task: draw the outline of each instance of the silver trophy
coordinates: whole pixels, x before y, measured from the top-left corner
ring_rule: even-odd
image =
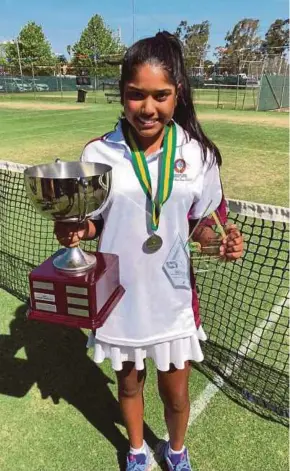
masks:
[[[110,195],[112,180],[112,168],[107,165],[98,163],[66,162],[58,160],[54,163],[34,166],[24,170],[24,180],[28,197],[38,213],[47,219],[54,221],[82,223],[93,215],[96,216],[104,210]],[[81,274],[95,266],[96,262],[96,255],[86,253],[79,247],[66,249],[52,260],[55,268],[68,274]]]

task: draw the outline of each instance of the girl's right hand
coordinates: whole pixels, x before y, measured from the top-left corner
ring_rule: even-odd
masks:
[[[54,232],[59,243],[64,246],[72,248],[78,246],[80,242],[84,237],[86,233],[87,229],[87,221],[81,223],[75,222],[77,223],[65,222],[56,222],[54,228]]]

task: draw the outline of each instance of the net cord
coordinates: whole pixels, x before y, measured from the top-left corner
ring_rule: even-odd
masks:
[[[230,212],[244,216],[260,219],[271,221],[279,222],[289,224],[290,218],[290,213],[289,208],[242,200],[230,199],[226,199],[227,205]],[[31,167],[29,165],[6,161],[0,161],[0,169],[13,172],[19,173],[23,173],[26,168]]]

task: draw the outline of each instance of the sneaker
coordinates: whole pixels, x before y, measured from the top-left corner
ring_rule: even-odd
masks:
[[[168,442],[166,447],[164,456],[168,469],[168,471],[192,471],[190,464],[188,453],[187,449],[185,448],[183,452],[179,454],[169,455],[169,442]]]
[[[150,461],[150,452],[148,446],[145,441],[145,443],[146,453],[137,454],[137,455],[133,454],[129,452],[127,455],[126,466],[126,471],[149,471]]]

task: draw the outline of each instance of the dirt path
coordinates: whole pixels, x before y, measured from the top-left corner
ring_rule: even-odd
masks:
[[[273,116],[263,115],[263,113],[258,113],[258,112],[254,115],[240,115],[242,116],[227,114],[222,114],[218,112],[216,113],[200,113],[199,117],[201,121],[224,121],[234,123],[248,124],[251,123],[261,125],[270,125],[275,127],[279,127],[288,128],[289,126],[289,121],[283,116],[278,116],[273,114]]]
[[[1,108],[12,109],[16,109],[39,110],[74,110],[82,108],[80,107],[82,106],[76,105],[52,103],[29,102],[22,102],[4,101],[0,101],[0,106]]]

